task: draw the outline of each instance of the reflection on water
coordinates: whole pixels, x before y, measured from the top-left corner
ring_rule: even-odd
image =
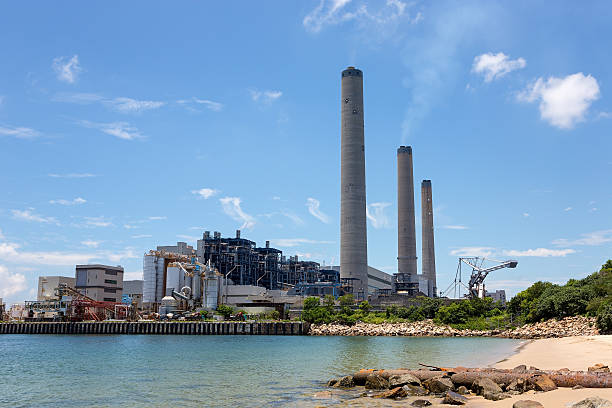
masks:
[[[297,406],[312,407],[322,404],[311,397],[315,392],[324,390],[323,383],[330,378],[351,373],[362,368],[416,368],[420,362],[435,365],[453,366],[457,365],[472,366],[490,364],[507,356],[521,343],[517,340],[486,338],[455,338],[252,336],[187,336],[53,335],[5,335],[0,337],[0,366],[3,376],[0,386],[0,406],[25,407],[147,407],[178,404],[182,407],[258,407],[266,405],[282,407]]]

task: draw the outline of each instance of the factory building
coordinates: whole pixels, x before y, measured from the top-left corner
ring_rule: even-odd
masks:
[[[365,157],[364,142],[363,72],[351,66],[342,71],[341,82],[341,229],[340,257],[341,271],[341,278],[346,281],[350,280],[356,298],[362,297],[368,293],[367,232],[366,215]]]
[[[113,302],[122,302],[123,279],[124,269],[119,266],[111,266],[96,264],[90,265],[76,265],[76,278],[75,289],[84,295],[96,301]]]
[[[287,259],[283,256],[281,259],[281,271],[279,277],[279,282],[287,286],[294,286],[300,283],[314,283],[321,279],[321,275],[320,264],[316,262],[299,260],[297,255],[295,256],[291,256]]]
[[[202,239],[197,241],[197,259],[204,264],[210,263],[219,271],[226,281],[236,285],[246,285],[261,286],[271,290],[279,287],[280,268],[282,251],[271,247],[267,240],[265,247],[257,247],[255,242],[240,237],[240,230],[237,230],[235,238],[222,238],[220,232],[215,232],[211,238],[209,231],[204,232]]]
[[[382,291],[389,292],[392,288],[392,275],[389,274],[368,265],[367,269],[368,287],[367,294],[360,294],[360,296],[354,296],[358,300],[367,300],[368,295],[373,295]],[[350,281],[345,281],[342,277],[341,265],[339,266],[330,266],[331,269],[340,272],[340,279],[344,286],[350,285]]]
[[[436,274],[435,263],[434,232],[433,213],[432,190],[431,180],[423,180],[421,186],[422,242],[422,280],[426,284],[427,291],[420,290],[431,298],[437,296]],[[424,285],[421,289],[425,289]]]
[[[64,284],[71,288],[75,288],[76,279],[71,277],[57,276],[40,276],[38,280],[38,285],[37,300],[40,301],[55,299],[57,298],[56,291],[60,284]]]
[[[503,306],[507,305],[506,304],[506,295],[505,290],[497,290],[494,292],[485,291],[485,297],[487,297],[492,298],[494,302],[499,302]]]
[[[122,301],[123,303],[135,305],[138,309],[142,309],[143,303],[143,288],[144,280],[129,280],[123,282],[123,290]]]

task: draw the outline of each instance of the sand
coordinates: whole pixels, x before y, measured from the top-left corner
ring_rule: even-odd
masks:
[[[571,370],[586,371],[588,367],[597,363],[601,363],[612,366],[612,335],[607,336],[590,336],[535,340],[522,345],[514,355],[494,365],[497,368],[512,368],[522,364],[536,367],[542,370],[567,368]],[[602,389],[583,389],[575,390],[568,388],[561,388],[554,391],[543,393],[530,392],[501,401],[488,401],[478,397],[472,397],[470,403],[465,406],[474,407],[511,408],[514,402],[522,400],[531,400],[541,402],[545,408],[559,408],[570,407],[574,403],[591,396],[598,396],[612,401],[612,388]]]

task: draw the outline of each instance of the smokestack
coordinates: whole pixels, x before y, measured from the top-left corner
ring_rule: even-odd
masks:
[[[421,185],[422,227],[422,276],[427,279],[428,287],[428,296],[433,297],[437,295],[435,260],[434,235],[433,213],[432,194],[432,189],[431,180],[423,180]]]
[[[368,292],[367,257],[366,193],[365,176],[363,84],[363,75],[361,71],[351,66],[342,72],[341,87],[341,210],[341,243],[340,254],[341,278],[352,278],[353,294],[367,297]]]
[[[417,270],[415,219],[414,189],[413,174],[413,167],[412,148],[409,146],[400,146],[397,151],[398,179],[398,274],[397,283],[402,282],[406,283],[411,282],[418,283]],[[407,289],[398,287],[396,289]]]
[[[270,248],[270,241],[268,240],[266,240],[265,245],[266,248]]]
[[[236,229],[236,238],[239,239],[240,237],[240,232],[242,232],[238,229],[237,231]]]

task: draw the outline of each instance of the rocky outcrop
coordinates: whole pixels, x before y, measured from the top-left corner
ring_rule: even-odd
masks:
[[[373,336],[416,336],[473,337],[477,336],[486,337],[498,337],[524,339],[551,338],[595,335],[599,334],[595,324],[595,318],[578,317],[570,317],[560,320],[550,320],[532,324],[528,324],[512,330],[471,330],[467,329],[461,330],[444,325],[437,325],[431,320],[425,320],[417,322],[391,323],[371,324],[360,322],[352,326],[333,323],[329,324],[311,325],[310,330],[311,335]]]
[[[536,401],[528,400],[520,400],[522,401],[518,401],[513,404],[512,408],[544,408],[542,404]]]
[[[380,375],[376,374],[371,374],[367,376],[365,384],[365,388],[368,389],[377,390],[381,390],[388,389],[389,387],[389,381]]]
[[[453,389],[454,387],[453,383],[450,378],[442,377],[437,378],[432,378],[427,380],[423,383],[424,387],[432,393],[437,394],[441,394]]]
[[[451,391],[447,391],[442,402],[443,404],[456,405],[464,405],[468,402],[467,398],[455,392]]]
[[[420,386],[421,384],[420,380],[414,376],[410,374],[403,374],[401,375],[394,375],[389,377],[389,384],[391,388],[395,388],[393,387],[408,385],[408,384],[416,386]]]
[[[599,397],[595,396],[596,397],[590,397],[580,401],[572,405],[571,408],[597,408],[612,407],[612,403],[609,401]]]

